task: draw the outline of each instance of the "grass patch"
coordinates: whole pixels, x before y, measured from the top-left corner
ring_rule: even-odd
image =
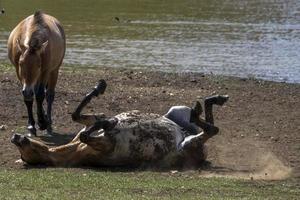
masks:
[[[191,174],[181,173],[176,174],[153,172],[113,172],[73,169],[49,169],[11,170],[0,170],[0,198],[9,199],[82,199],[118,199],[175,199],[230,199],[234,198],[257,199],[296,199],[300,194],[300,190],[295,183],[284,181],[277,182],[249,181],[221,178],[206,178],[200,177],[198,171]]]
[[[0,60],[0,71],[2,72],[6,72],[13,71],[15,69],[13,65],[6,62]]]

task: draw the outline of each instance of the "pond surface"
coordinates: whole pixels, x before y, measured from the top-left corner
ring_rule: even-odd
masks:
[[[6,13],[0,16],[0,60],[6,60],[6,43],[9,33],[20,20],[33,13],[36,9],[40,9],[58,18],[64,26],[67,36],[67,51],[64,63],[76,66],[103,67],[119,67],[157,70],[171,72],[201,72],[243,77],[254,77],[269,80],[300,83],[300,0],[294,0],[159,0],[55,0],[51,1],[45,0],[0,0],[0,8],[5,8]]]

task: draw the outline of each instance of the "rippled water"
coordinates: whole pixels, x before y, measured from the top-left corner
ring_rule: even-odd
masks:
[[[41,8],[45,11],[57,17],[64,25],[67,35],[67,51],[64,63],[78,66],[87,65],[91,67],[110,67],[145,68],[155,70],[176,72],[187,71],[220,74],[243,77],[255,77],[270,80],[300,83],[300,1],[296,0],[232,0],[228,1],[206,0],[120,0],[110,1],[106,0],[98,1],[94,0],[88,1],[81,0],[31,1],[0,1],[0,6],[5,7],[6,11],[5,15],[0,16],[0,60],[6,59],[6,41],[10,30],[16,25],[18,21],[31,13],[37,8]]]

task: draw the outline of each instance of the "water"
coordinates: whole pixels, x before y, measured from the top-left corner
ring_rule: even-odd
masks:
[[[67,36],[67,50],[64,63],[76,66],[103,67],[120,67],[140,69],[147,69],[171,72],[201,72],[243,77],[254,77],[268,80],[300,83],[300,0],[294,0],[158,0],[55,0],[51,1],[41,0],[0,0],[0,8],[4,7],[6,11],[5,15],[0,15],[0,60],[6,60],[6,42],[10,30],[23,18],[34,12],[38,8],[58,18],[64,26]]]

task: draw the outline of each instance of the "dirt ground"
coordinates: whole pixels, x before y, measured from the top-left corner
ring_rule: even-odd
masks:
[[[70,115],[83,96],[102,78],[107,81],[108,87],[105,94],[93,100],[85,111],[92,113],[103,112],[110,116],[123,111],[137,109],[142,111],[163,114],[173,105],[185,105],[192,106],[196,100],[202,101],[205,96],[216,94],[229,94],[230,100],[222,107],[215,107],[214,111],[215,117],[215,122],[220,129],[220,133],[208,142],[209,155],[207,160],[211,163],[201,173],[207,176],[236,176],[254,179],[284,179],[288,177],[300,178],[300,84],[277,83],[250,79],[243,79],[190,73],[178,74],[154,72],[135,71],[119,69],[101,69],[96,71],[88,69],[65,69],[60,72],[58,84],[56,90],[56,97],[53,110],[54,136],[45,135],[45,132],[38,131],[38,138],[51,145],[51,143],[62,144],[68,141],[76,132],[80,130],[81,126],[72,122]],[[27,113],[20,91],[21,87],[13,71],[0,73],[0,130],[0,168],[22,168],[22,165],[14,162],[21,157],[16,147],[9,142],[13,133],[26,133]]]

